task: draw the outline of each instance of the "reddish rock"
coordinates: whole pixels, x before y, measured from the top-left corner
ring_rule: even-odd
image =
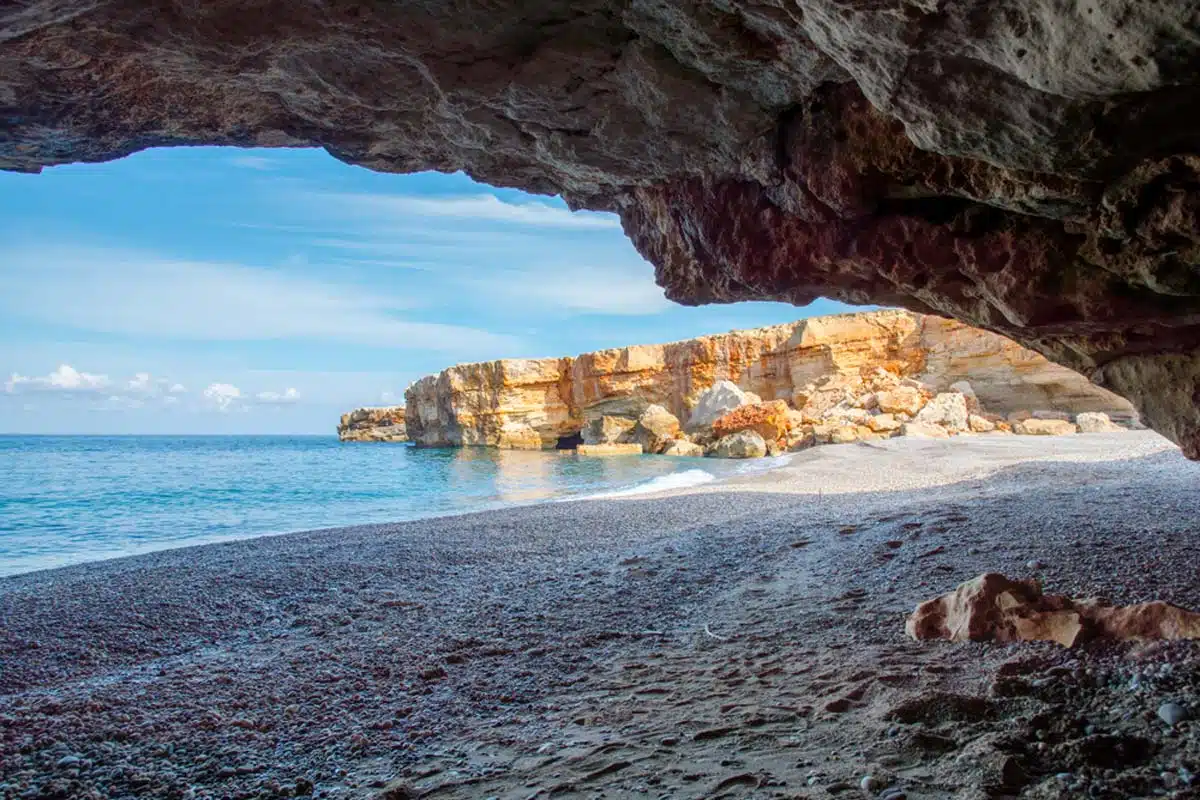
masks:
[[[762,437],[767,443],[779,443],[785,447],[791,424],[790,409],[784,401],[773,402],[742,406],[727,413],[713,423],[713,435],[719,439],[731,434],[743,431],[753,431]]]
[[[916,639],[943,639],[953,641],[1053,641],[1068,647],[1096,638],[1123,640],[1200,639],[1200,614],[1161,601],[1122,607],[1107,606],[1091,600],[1074,600],[1065,596],[1044,594],[1036,580],[1014,580],[996,573],[987,573],[960,585],[954,591],[920,604],[906,622],[906,633]]]

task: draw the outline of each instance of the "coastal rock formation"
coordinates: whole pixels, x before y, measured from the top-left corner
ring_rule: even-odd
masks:
[[[743,431],[754,431],[771,447],[782,449],[787,447],[787,437],[792,425],[788,412],[790,407],[783,401],[777,400],[769,403],[760,403],[742,406],[731,411],[718,418],[712,425],[712,435],[718,439]]]
[[[1080,433],[1098,433],[1117,432],[1123,429],[1112,422],[1108,415],[1101,412],[1086,412],[1077,415],[1075,421]]]
[[[339,439],[345,441],[408,442],[405,420],[406,409],[402,406],[374,407],[360,408],[343,415],[340,419],[337,429]]]
[[[1044,594],[1036,580],[1013,580],[996,573],[986,573],[962,584],[953,591],[918,606],[906,622],[906,633],[916,639],[943,639],[953,641],[1052,641],[1070,647],[1097,638],[1116,640],[1200,639],[1200,614],[1162,602],[1153,602],[1123,607],[1108,606],[1094,600],[1074,600],[1065,596]]]
[[[1151,425],[1200,457],[1200,119],[1190,112],[1200,95],[1200,44],[1193,2],[1084,3],[752,2],[568,0],[363,4],[225,0],[186,4],[74,0],[25,0],[0,7],[0,168],[32,172],[53,164],[113,159],[152,146],[212,144],[270,147],[320,146],[347,162],[382,171],[461,170],[492,184],[563,195],[572,206],[614,211],[670,298],[688,304],[769,299],[804,304],[819,296],[940,313],[1007,335],[1133,399]]]
[[[999,419],[1012,412],[1032,419],[1034,411],[1052,411],[1067,415],[1096,410],[1127,423],[1137,416],[1127,401],[1089,383],[1081,376],[996,335],[946,320],[895,309],[808,319],[789,324],[709,336],[661,345],[644,345],[600,351],[572,358],[518,359],[455,366],[416,381],[405,394],[411,440],[425,446],[559,447],[581,433],[589,444],[631,441],[637,421],[654,405],[678,419],[688,436],[703,436],[721,416],[759,400],[784,403],[788,447],[810,435],[798,425],[829,422],[862,427],[869,433],[899,430],[934,400],[935,416],[958,432],[970,426],[965,410],[972,401]],[[676,437],[668,424],[657,443],[645,442],[649,453]],[[948,389],[967,380],[975,400]]]

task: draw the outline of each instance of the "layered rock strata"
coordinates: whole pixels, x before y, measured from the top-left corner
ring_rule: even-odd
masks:
[[[34,171],[53,164],[113,159],[147,147],[171,145],[320,146],[347,162],[385,171],[462,170],[487,183],[563,195],[572,206],[614,211],[671,298],[688,304],[770,298],[800,304],[821,296],[935,312],[998,332],[1092,377],[1135,402],[1151,425],[1200,457],[1200,115],[1200,41],[1193,2],[1022,3],[798,0],[794,2],[603,0],[291,3],[224,0],[185,4],[136,0],[23,0],[0,7],[0,168]]]
[[[341,416],[336,432],[341,441],[371,442],[408,442],[406,426],[406,410],[402,405],[389,407],[369,407],[356,409]]]
[[[743,411],[769,446],[783,446],[787,431],[836,419],[872,434],[895,432],[906,422],[942,424],[950,413],[953,432],[967,431],[969,424],[965,395],[936,399],[954,384],[969,380],[970,402],[994,414],[1033,417],[1033,411],[1100,412],[1127,423],[1136,416],[1128,402],[1004,338],[947,320],[894,309],[801,320],[795,323],[696,338],[663,345],[639,345],[584,354],[574,358],[518,359],[455,366],[415,382],[406,392],[409,435],[415,443],[428,446],[488,445],[496,447],[546,449],[564,446],[577,435],[588,445],[641,441],[647,452],[658,452],[686,434],[674,432],[676,423],[689,437],[732,434],[736,419],[719,425],[722,416],[744,405],[767,404],[763,411]],[[808,430],[815,441],[828,441],[834,434]]]

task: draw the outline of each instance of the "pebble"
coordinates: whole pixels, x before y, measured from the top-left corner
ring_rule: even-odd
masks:
[[[1040,570],[1044,568],[1044,563],[1039,560],[1035,559],[1027,562],[1026,567],[1031,570]]]
[[[869,793],[879,791],[882,787],[882,782],[873,775],[868,774],[863,776],[860,782],[860,786],[863,791]]]
[[[1188,711],[1182,706],[1174,702],[1166,702],[1159,706],[1157,713],[1158,717],[1164,721],[1168,725],[1173,726],[1189,718]]]
[[[878,795],[877,800],[907,800],[907,796],[903,789],[897,786],[893,786],[886,789]]]
[[[56,766],[63,769],[77,767],[80,763],[80,758],[73,755],[68,755],[61,758],[56,762]]]

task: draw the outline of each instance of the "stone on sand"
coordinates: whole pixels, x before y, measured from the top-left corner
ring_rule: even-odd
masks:
[[[1043,594],[1040,584],[1034,579],[1014,580],[997,573],[986,573],[958,586],[955,590],[919,605],[906,623],[906,632],[914,639],[943,639],[953,641],[1051,641],[1069,647],[1097,638],[1113,640],[1164,640],[1200,638],[1200,614],[1158,601],[1123,607],[1106,606],[1095,600],[1075,600],[1066,596]]]
[[[950,433],[943,427],[939,425],[932,425],[913,422],[908,422],[901,425],[900,431],[902,436],[918,438],[945,439],[950,438]]]
[[[1074,424],[1065,420],[1031,418],[1014,423],[1013,428],[1015,433],[1023,435],[1055,436],[1076,434],[1077,429]]]
[[[968,430],[968,411],[966,399],[963,394],[956,392],[948,392],[937,395],[926,404],[916,415],[914,422],[925,425],[939,425],[952,432],[960,432]]]
[[[1124,431],[1122,427],[1112,422],[1109,416],[1102,412],[1083,412],[1076,416],[1075,421],[1080,433],[1096,433],[1117,432]]]
[[[763,437],[756,432],[749,430],[745,430],[725,436],[718,440],[707,455],[720,458],[747,458],[762,457],[767,454],[767,445]]]

